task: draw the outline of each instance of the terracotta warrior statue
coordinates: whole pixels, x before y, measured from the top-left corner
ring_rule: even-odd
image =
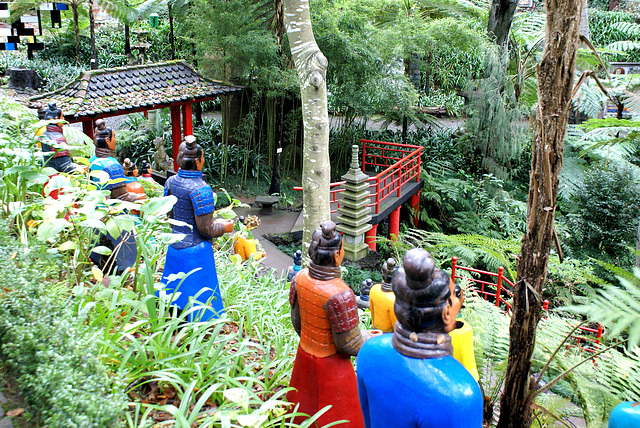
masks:
[[[56,171],[69,173],[82,168],[73,162],[67,147],[67,141],[63,134],[62,123],[49,123],[42,132],[38,131],[37,135],[39,138],[41,148],[44,153],[43,166],[54,168]],[[63,119],[62,110],[56,106],[56,102],[48,103],[47,109],[39,108],[38,113],[39,118],[44,120]]]
[[[147,160],[143,159],[140,163],[140,169],[139,167],[141,174],[140,179],[148,181],[155,182],[155,181],[152,176],[151,171],[151,166],[149,162]]]
[[[106,189],[110,190],[112,199],[119,199],[131,202],[147,198],[144,194],[131,193],[127,190],[125,181],[113,182],[111,181],[125,178],[124,170],[122,166],[115,157],[116,142],[115,135],[112,129],[107,127],[106,122],[102,119],[96,120],[96,128],[94,132],[95,155],[90,160],[91,163],[90,170],[93,171],[101,170],[107,172],[110,181],[105,184],[101,183],[97,186],[102,189]]]
[[[96,128],[94,132],[95,155],[90,158],[90,171],[105,171],[109,177],[108,181],[102,180],[96,177],[92,177],[99,189],[105,189],[110,191],[110,198],[130,202],[139,201],[146,198],[145,194],[134,193],[127,190],[123,166],[115,158],[116,141],[114,131],[107,127],[104,120],[100,119],[96,121]],[[93,262],[101,268],[107,268],[110,272],[114,266],[119,273],[135,265],[138,256],[135,234],[131,231],[123,231],[119,236],[114,236],[109,233],[100,236],[100,244],[114,250],[112,254],[107,256],[92,252],[90,256]]]
[[[189,320],[200,319],[204,321],[225,314],[217,276],[214,255],[211,240],[233,230],[234,224],[233,220],[214,220],[214,194],[212,189],[202,178],[202,170],[204,159],[202,147],[196,143],[195,137],[187,136],[179,148],[180,170],[166,181],[164,191],[165,196],[172,195],[178,199],[171,212],[171,217],[187,224],[182,226],[173,225],[173,232],[186,235],[182,240],[171,245],[168,250],[162,279],[162,283],[166,285],[166,291],[170,296],[175,290],[181,293],[173,303],[181,309],[190,308],[190,298],[203,303],[209,302],[208,310],[197,310],[189,314]],[[196,270],[184,279],[169,279],[174,273],[187,273]]]
[[[422,249],[412,249],[406,253],[403,264],[393,276],[392,287],[396,297],[395,314],[398,320],[395,325],[393,334],[386,334],[373,338],[363,346],[357,358],[358,389],[366,427],[398,427],[481,428],[483,421],[483,398],[479,385],[465,368],[451,356],[453,351],[449,334],[456,326],[456,318],[461,306],[460,289],[456,287],[445,272],[435,266],[435,262],[428,252]]]
[[[329,404],[333,406],[316,421],[319,427],[337,420],[349,420],[345,427],[363,427],[364,423],[358,400],[356,379],[350,357],[356,355],[371,333],[359,329],[359,319],[355,295],[340,277],[340,267],[344,254],[341,235],[336,230],[336,223],[325,220],[313,234],[309,252],[311,260],[310,266],[300,271],[293,277],[290,293],[291,317],[294,328],[300,337],[300,341],[289,386],[296,389],[287,394],[288,401],[299,404],[297,411],[311,416]],[[306,418],[295,417],[296,424]]]
[[[139,175],[137,166],[128,158],[125,158],[123,162],[123,167],[125,178],[126,188],[128,192],[137,194],[142,195],[145,200],[146,196],[143,186],[138,182],[138,175]]]
[[[372,326],[385,332],[392,332],[396,319],[394,311],[395,296],[392,290],[391,281],[396,269],[396,260],[390,257],[384,264],[382,270],[382,283],[373,285],[369,293]]]

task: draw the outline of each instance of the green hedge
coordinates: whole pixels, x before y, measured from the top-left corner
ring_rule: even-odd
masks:
[[[125,397],[108,377],[104,368],[97,359],[96,339],[98,332],[84,324],[86,318],[64,288],[55,289],[53,274],[58,279],[59,272],[56,261],[50,258],[43,249],[27,249],[8,236],[6,224],[0,222],[0,259],[5,260],[0,266],[0,357],[17,379],[23,396],[41,423],[49,428],[62,427],[109,427],[117,425],[125,404]]]

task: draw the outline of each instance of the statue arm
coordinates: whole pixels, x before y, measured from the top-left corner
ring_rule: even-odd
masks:
[[[291,321],[296,332],[300,337],[301,331],[301,325],[300,310],[298,302],[297,293],[297,288],[294,277],[291,284],[289,296],[289,301],[291,308]]]
[[[324,305],[330,320],[334,341],[338,352],[351,356],[355,356],[363,345],[371,336],[369,332],[361,332],[358,325],[359,321],[355,296],[351,290],[345,290],[331,297]]]
[[[207,239],[211,239],[219,237],[225,233],[232,232],[234,223],[232,220],[213,220],[213,213],[207,213],[209,214],[195,215],[196,226],[200,235]]]
[[[233,231],[234,222],[231,220],[214,220],[213,213],[215,207],[214,202],[214,195],[210,186],[206,185],[191,192],[190,196],[194,209],[196,223],[196,227],[201,236],[207,239],[211,239],[219,237],[226,233]]]

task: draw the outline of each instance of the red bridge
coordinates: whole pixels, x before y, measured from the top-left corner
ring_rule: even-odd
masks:
[[[454,281],[464,278],[457,272],[461,270],[476,274],[478,277],[464,277],[473,283],[474,287],[473,291],[486,300],[494,302],[495,306],[503,310],[505,313],[510,314],[512,309],[511,303],[513,296],[513,291],[514,286],[513,282],[504,276],[504,268],[500,266],[497,273],[475,269],[458,265],[458,259],[454,256],[452,259],[451,280]],[[580,326],[577,333],[572,336],[573,341],[566,346],[578,347],[583,351],[594,352],[598,349],[604,332],[604,328],[600,323],[592,327],[586,326]],[[543,310],[546,312],[549,308],[549,300],[543,301]]]
[[[420,178],[422,146],[366,140],[359,140],[362,144],[361,153],[362,153],[361,170],[370,177],[367,181],[369,185],[369,201],[367,205],[371,210],[372,220],[368,223],[372,224],[372,229],[366,233],[366,241],[372,250],[377,249],[375,240],[379,223],[389,216],[389,237],[396,240],[399,235],[400,209],[405,202],[409,201],[413,214],[414,226],[417,226],[417,214],[419,207],[420,191],[424,183]],[[340,193],[344,191],[344,181],[330,183],[330,193],[331,213],[335,214],[340,206]],[[294,190],[302,190],[302,187],[294,187]]]

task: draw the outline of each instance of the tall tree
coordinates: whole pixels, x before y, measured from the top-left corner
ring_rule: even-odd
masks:
[[[487,29],[487,32],[490,38],[498,45],[504,45],[507,43],[511,26],[518,2],[517,0],[492,0],[490,6],[490,10]]]
[[[300,84],[304,131],[302,183],[303,191],[303,243],[304,255],[310,243],[313,231],[324,221],[330,219],[330,200],[329,122],[327,98],[326,75],[328,62],[316,43],[312,28],[309,9],[309,0],[283,0],[284,22],[295,67]]]
[[[513,311],[510,327],[510,349],[504,390],[501,398],[499,428],[516,428],[529,427],[532,421],[532,405],[538,381],[530,375],[531,357],[534,346],[536,328],[541,316],[541,291],[546,281],[548,257],[553,240],[555,215],[559,176],[562,165],[564,141],[571,103],[576,56],[580,35],[580,18],[585,0],[550,0],[546,2],[547,14],[547,23],[544,49],[541,63],[538,67],[538,103],[533,147],[528,200],[527,229],[522,241],[521,253],[518,262]]]

